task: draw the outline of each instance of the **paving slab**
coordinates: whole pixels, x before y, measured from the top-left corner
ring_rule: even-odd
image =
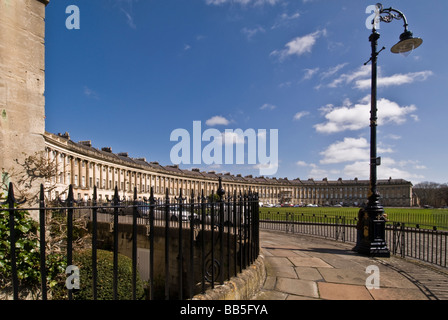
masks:
[[[319,282],[318,284],[320,297],[321,299],[332,300],[373,300],[373,298],[370,294],[368,289],[364,286],[358,285],[345,284],[337,283]]]
[[[420,289],[413,287],[415,288],[406,288],[408,289],[400,288],[384,288],[374,289],[370,290],[370,293],[375,300],[428,300],[428,298]]]
[[[290,256],[289,259],[292,263],[294,266],[301,267],[312,267],[329,268],[333,268],[333,267],[320,258],[312,257],[302,257]]]
[[[364,269],[355,270],[349,269],[336,269],[334,268],[330,269],[326,268],[318,268],[318,272],[319,271],[326,282],[334,283],[347,284],[360,285],[365,286],[368,275]]]
[[[317,268],[311,267],[294,267],[295,271],[299,279],[306,280],[318,281],[322,281],[323,279],[322,275],[318,270]]]
[[[295,278],[298,276],[297,275],[294,269],[294,266],[287,257],[277,257],[269,256],[265,258],[265,262],[268,276],[279,277],[291,278]]]
[[[278,278],[276,283],[275,290],[289,294],[300,296],[315,298],[318,298],[319,296],[317,285],[315,281],[295,279]]]

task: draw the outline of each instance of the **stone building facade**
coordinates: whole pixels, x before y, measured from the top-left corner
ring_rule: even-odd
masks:
[[[57,164],[58,172],[53,181],[49,182],[56,186],[52,194],[47,195],[51,198],[58,196],[63,198],[68,186],[73,184],[75,197],[80,200],[87,200],[91,198],[94,186],[96,186],[99,199],[112,199],[116,186],[121,198],[132,199],[136,187],[139,200],[149,198],[151,186],[157,198],[164,198],[167,188],[169,196],[172,200],[179,195],[181,189],[184,196],[190,196],[192,191],[196,197],[204,191],[205,196],[217,191],[219,177],[221,177],[226,195],[232,195],[235,191],[244,193],[250,190],[259,194],[260,200],[263,204],[276,204],[287,203],[295,205],[306,205],[313,204],[322,206],[339,204],[355,206],[360,205],[366,202],[369,185],[369,180],[346,180],[340,179],[333,181],[326,179],[319,181],[311,179],[306,180],[281,178],[273,178],[236,175],[211,171],[205,172],[198,169],[184,170],[175,165],[168,165],[164,166],[156,162],[148,162],[143,158],[132,158],[126,153],[113,153],[110,148],[104,148],[98,149],[93,147],[91,141],[73,142],[68,133],[55,135],[50,133],[45,133],[46,152],[49,159]],[[381,203],[386,206],[399,206],[408,207],[412,205],[412,183],[401,179],[379,180],[378,189],[382,196]]]

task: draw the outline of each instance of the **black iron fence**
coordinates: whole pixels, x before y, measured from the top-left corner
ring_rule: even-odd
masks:
[[[388,247],[392,254],[416,259],[443,267],[448,267],[447,261],[448,255],[448,231],[440,230],[434,226],[428,226],[420,225],[409,227],[405,223],[395,222],[388,222],[386,225],[386,239]],[[279,214],[275,212],[269,212],[262,215],[259,222],[261,229],[276,230],[291,233],[303,234],[321,237],[328,239],[351,243],[356,243],[357,239],[356,218],[348,218],[343,216],[339,216],[320,214],[311,214],[293,213]]]
[[[32,235],[37,241],[34,249],[40,260],[34,268],[40,280],[38,291],[40,300],[54,299],[53,288],[64,286],[64,299],[77,299],[81,290],[87,290],[92,300],[101,299],[104,282],[100,275],[100,250],[106,249],[112,255],[111,270],[112,299],[119,299],[122,279],[119,257],[122,253],[130,260],[131,299],[188,299],[235,276],[253,263],[259,255],[259,201],[256,193],[224,195],[222,188],[206,197],[203,191],[199,196],[192,194],[185,198],[181,191],[178,197],[170,198],[167,188],[165,199],[155,200],[152,189],[149,201],[139,200],[135,189],[133,201],[120,201],[117,188],[113,200],[99,203],[95,187],[91,202],[74,201],[72,185],[69,189],[67,199],[55,206],[45,202],[43,185],[40,194],[39,208],[28,208],[15,200],[13,184],[9,185],[8,198],[0,210],[3,221],[7,220],[7,227],[0,231],[4,232],[2,244],[8,245],[0,259],[4,274],[0,276],[3,280],[4,290],[9,290],[13,299],[23,298],[21,290],[26,289],[23,284],[22,255],[19,236],[24,236],[17,218],[19,212],[28,212],[38,216],[39,225]],[[49,266],[49,242],[59,246],[66,275],[58,276],[59,282],[51,278],[55,269]],[[67,270],[79,271],[87,264],[78,267],[76,256],[78,247],[87,247],[89,252],[88,265],[89,274],[84,278]],[[59,224],[59,238],[53,234],[52,220],[62,221],[63,229]],[[144,281],[146,293],[143,298],[138,288],[142,281],[142,273],[146,274]],[[79,220],[84,227],[82,231],[78,230]],[[79,282],[87,282],[87,286],[79,286]]]

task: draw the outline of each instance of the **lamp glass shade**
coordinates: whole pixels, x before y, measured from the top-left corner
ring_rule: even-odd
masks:
[[[407,55],[413,50],[419,47],[423,42],[424,41],[420,38],[415,38],[413,37],[411,32],[407,31],[400,36],[400,42],[399,42],[391,48],[391,52],[397,54],[402,54]]]

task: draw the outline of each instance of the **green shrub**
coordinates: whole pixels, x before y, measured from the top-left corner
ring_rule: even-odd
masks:
[[[16,253],[17,276],[20,286],[33,287],[39,284],[40,271],[39,270],[39,243],[38,238],[31,236],[37,234],[37,227],[35,222],[31,219],[26,211],[18,210],[15,215]],[[5,288],[11,280],[11,251],[9,223],[9,213],[6,211],[0,211],[0,218],[0,288]]]
[[[41,279],[40,268],[40,245],[38,235],[39,226],[31,217],[27,211],[21,210],[16,210],[14,218],[15,224],[16,246],[16,261],[18,285],[20,289],[26,289],[32,292],[36,293],[40,292],[40,283]],[[9,223],[9,213],[0,209],[0,289],[10,289],[12,284],[11,249]],[[46,257],[46,274],[47,286],[50,292],[57,287],[57,284],[63,282],[64,272],[66,264],[63,255],[59,253],[48,253]]]
[[[108,251],[101,250],[97,250],[97,300],[113,300],[113,253]],[[74,290],[74,300],[93,300],[93,294],[92,249],[87,249],[74,254],[73,264],[79,268],[80,276],[80,290]],[[118,273],[117,300],[132,300],[132,260],[125,256],[118,254]],[[136,299],[144,299],[144,287],[137,271],[136,292]]]

